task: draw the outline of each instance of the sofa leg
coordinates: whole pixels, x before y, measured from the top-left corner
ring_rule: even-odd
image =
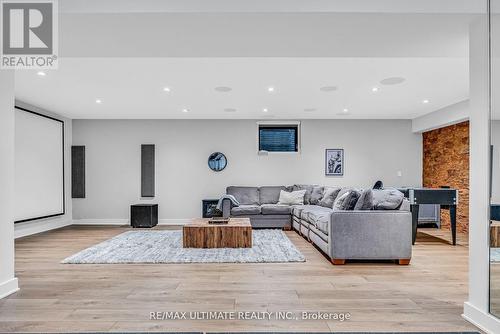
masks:
[[[332,264],[335,265],[344,265],[346,261],[345,259],[331,259]]]
[[[291,226],[287,226],[287,225],[283,227],[283,230],[286,231],[291,231],[292,230]]]
[[[399,259],[398,262],[399,265],[409,265],[411,260],[411,258],[409,259]]]

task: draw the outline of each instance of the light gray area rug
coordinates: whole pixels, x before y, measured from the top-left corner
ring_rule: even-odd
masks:
[[[228,248],[206,249],[182,248],[182,231],[140,231],[126,232],[80,252],[65,259],[60,263],[73,264],[107,264],[140,263],[265,263],[288,262],[304,262],[305,258],[281,230],[253,230],[253,248]]]
[[[500,248],[490,248],[490,261],[493,262],[500,262]]]

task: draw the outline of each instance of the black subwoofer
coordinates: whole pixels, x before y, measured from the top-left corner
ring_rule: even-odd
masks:
[[[130,217],[131,226],[135,228],[150,228],[156,226],[158,223],[158,204],[138,204],[131,206],[131,219]]]

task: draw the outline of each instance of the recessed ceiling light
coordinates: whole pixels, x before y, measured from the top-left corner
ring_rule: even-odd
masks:
[[[428,104],[429,102],[429,100],[425,99],[421,102],[424,104]]]
[[[101,104],[102,102],[102,100],[100,99],[96,99],[95,102],[97,104]]]
[[[332,92],[337,90],[338,88],[335,86],[323,86],[325,87],[321,87],[320,90],[324,92]]]
[[[345,108],[341,111],[344,113],[348,113],[350,111],[346,108]]]
[[[43,71],[38,71],[37,74],[39,76],[46,76],[46,73]]]
[[[263,110],[262,111],[266,113],[268,112],[268,109],[267,108],[263,108]]]
[[[185,108],[181,110],[183,111],[181,112],[186,113],[190,111],[186,108]]]
[[[215,88],[215,91],[220,92],[228,92],[232,91],[232,88],[230,87],[224,86],[220,86]]]
[[[380,84],[385,85],[395,85],[403,83],[406,79],[402,77],[390,77],[385,79],[384,79],[380,81]]]
[[[274,92],[275,90],[275,88],[271,86],[267,88],[268,92]]]
[[[168,87],[164,87],[163,90],[165,92],[169,92],[172,90]]]
[[[379,88],[377,87],[373,87],[372,90],[372,92],[378,92]]]
[[[313,112],[317,110],[316,108],[305,108],[304,111],[307,112]]]
[[[227,112],[235,112],[238,111],[234,108],[225,108],[224,111]]]

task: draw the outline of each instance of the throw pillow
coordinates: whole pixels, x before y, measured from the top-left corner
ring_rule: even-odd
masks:
[[[373,190],[373,194],[374,208],[377,210],[396,210],[401,204],[404,198],[404,194],[398,190],[393,188],[387,188],[382,190]]]
[[[302,190],[290,192],[288,192],[281,190],[280,193],[278,204],[287,205],[303,205],[304,203],[304,199],[306,191],[307,190]]]
[[[310,204],[313,205],[319,205],[320,202],[323,197],[324,189],[324,187],[320,186],[314,186],[311,195],[310,200]]]
[[[345,210],[345,208],[347,201],[346,202],[348,195],[349,197],[349,193],[344,193],[344,194],[338,197],[335,201],[333,206],[333,210],[336,211],[340,211]]]
[[[304,198],[304,202],[303,204],[309,205],[310,203],[310,199],[312,191],[314,186],[312,185],[300,184],[296,185],[298,184],[294,185],[292,190],[295,191],[302,190],[306,190]]]
[[[360,192],[354,189],[345,193],[335,200],[335,202],[333,208],[335,210],[353,210],[360,196]]]
[[[374,206],[373,196],[373,192],[372,189],[365,189],[361,194],[354,208],[354,210],[372,210]]]
[[[341,189],[336,187],[325,187],[324,191],[323,196],[319,202],[319,205],[325,207],[329,208],[333,208],[334,204],[335,201]]]

